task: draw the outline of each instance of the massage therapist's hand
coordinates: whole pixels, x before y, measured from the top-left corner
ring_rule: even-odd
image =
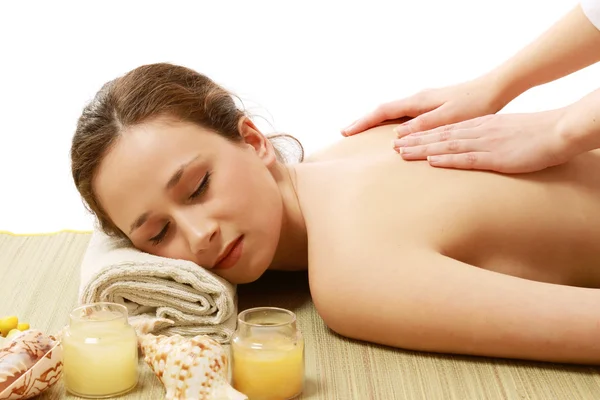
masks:
[[[409,97],[380,105],[377,109],[359,119],[341,132],[345,136],[351,136],[373,127],[387,120],[392,120],[404,117],[412,117],[413,119],[399,126],[398,136],[435,128],[441,126],[497,112],[508,102],[501,99],[498,91],[494,89],[494,77],[483,76],[483,77],[457,85],[442,88],[426,90]]]
[[[520,114],[494,114],[476,118],[466,121],[416,133],[394,140],[394,147],[405,160],[422,160],[427,158],[431,166],[448,168],[490,170],[505,173],[523,173],[536,171],[565,162],[574,155],[563,135],[560,134],[561,118],[565,113],[564,108],[540,113]]]

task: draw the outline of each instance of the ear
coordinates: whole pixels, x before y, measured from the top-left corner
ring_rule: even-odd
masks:
[[[275,149],[269,140],[262,134],[248,117],[244,116],[239,120],[238,130],[244,143],[251,148],[256,154],[265,164],[268,167],[272,166],[277,160]]]

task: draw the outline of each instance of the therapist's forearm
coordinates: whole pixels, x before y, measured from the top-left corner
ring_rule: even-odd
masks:
[[[578,5],[537,39],[487,75],[491,79],[498,93],[499,108],[503,108],[507,104],[522,93],[529,89],[560,78],[600,61],[600,31],[590,21]]]
[[[572,157],[587,151],[600,148],[600,89],[597,89],[571,105],[563,109],[563,113],[558,125],[557,133],[567,152],[569,157]]]

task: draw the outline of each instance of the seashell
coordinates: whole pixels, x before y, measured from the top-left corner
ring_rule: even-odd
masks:
[[[161,330],[165,328],[173,325],[173,321],[165,318],[153,317],[149,317],[146,315],[136,315],[128,318],[129,323],[135,330],[138,336]]]
[[[179,335],[168,336],[160,335],[145,334],[138,336],[139,342],[145,361],[153,370],[165,387],[166,391],[165,400],[245,400],[249,398],[231,387],[228,381],[228,361],[224,349],[214,340],[206,336],[201,335],[191,338],[185,338]]]
[[[62,346],[51,336],[47,336],[37,330],[27,330],[14,337],[0,348],[0,400],[16,400],[27,399],[37,395],[49,388],[60,379],[62,372]]]

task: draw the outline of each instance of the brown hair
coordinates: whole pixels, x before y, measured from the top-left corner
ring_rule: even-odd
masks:
[[[125,129],[160,116],[170,116],[182,121],[190,122],[213,131],[229,140],[236,142],[242,140],[238,130],[239,120],[247,114],[237,107],[234,100],[235,96],[205,76],[188,68],[165,63],[159,63],[141,66],[120,77],[105,84],[90,103],[85,107],[78,121],[71,148],[71,165],[74,182],[88,210],[95,214],[102,230],[111,235],[125,237],[124,233],[119,230],[110,219],[100,204],[92,186],[96,171],[104,157]],[[283,134],[271,136],[276,151],[278,160],[282,162],[302,161],[304,154],[301,144],[291,136]],[[284,153],[279,145],[282,139],[286,140],[296,148],[300,154],[293,159],[294,151]]]

